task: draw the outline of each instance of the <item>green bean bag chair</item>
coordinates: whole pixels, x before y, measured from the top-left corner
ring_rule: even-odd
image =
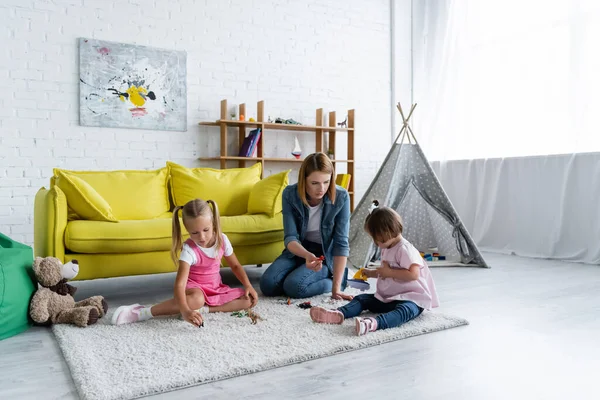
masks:
[[[32,267],[33,261],[33,251],[31,247],[15,241],[0,233],[0,340],[13,336],[28,329],[32,323],[29,317],[29,306],[30,300],[36,288]]]

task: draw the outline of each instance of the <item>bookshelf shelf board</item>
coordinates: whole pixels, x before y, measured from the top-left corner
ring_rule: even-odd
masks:
[[[256,126],[273,130],[283,130],[300,131],[313,132],[318,130],[329,131],[354,131],[354,128],[331,127],[327,126],[299,125],[283,124],[277,123],[241,121],[233,120],[218,120],[214,122],[200,122],[199,125],[204,126],[218,126],[221,124],[231,127],[239,127],[241,126],[252,127]]]

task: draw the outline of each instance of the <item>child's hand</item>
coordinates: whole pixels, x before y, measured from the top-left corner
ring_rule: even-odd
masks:
[[[198,311],[194,310],[190,310],[183,312],[182,315],[186,321],[196,326],[200,326],[202,324],[203,320],[202,316],[201,315]]]
[[[378,276],[385,279],[386,278],[390,278],[392,275],[393,271],[388,262],[383,261],[381,265],[377,270],[378,274]]]
[[[322,259],[318,257],[311,253],[305,259],[306,263],[306,267],[311,270],[317,272],[321,270],[322,268]]]
[[[254,307],[257,303],[258,301],[258,297],[257,293],[253,287],[252,286],[245,288],[245,297],[250,299],[251,300],[251,304],[250,308]]]
[[[363,274],[369,278],[377,278],[378,276],[378,271],[377,269],[373,269],[363,268],[362,270]]]

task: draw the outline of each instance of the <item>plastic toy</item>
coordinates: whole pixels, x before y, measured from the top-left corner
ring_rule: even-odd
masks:
[[[353,279],[361,280],[366,282],[368,278],[365,274],[364,272],[364,268],[361,268],[354,274]]]
[[[256,122],[256,121],[252,116],[250,119],[249,117],[249,122]]]
[[[260,320],[265,320],[261,317],[251,309],[246,309],[248,310],[236,311],[231,313],[231,316],[234,316],[239,318],[248,317],[251,319],[251,324],[255,324]]]
[[[308,309],[312,307],[310,300],[305,302],[301,303],[297,305],[300,308],[304,309]]]
[[[236,311],[231,313],[231,316],[234,316],[240,318],[247,316],[247,312],[244,310],[242,311]]]
[[[346,119],[343,121],[339,123],[336,124],[340,127],[347,127],[347,117],[346,115]]]
[[[367,282],[368,278],[364,273],[364,268],[361,268],[354,274],[353,279],[348,279],[347,284],[348,282],[348,286],[364,291],[364,290],[368,290],[370,288],[370,284]]]
[[[368,290],[370,288],[370,284],[366,281],[361,280],[357,279],[348,279],[346,284],[350,287],[361,290],[362,291]]]
[[[247,311],[247,315],[251,320],[251,324],[255,325],[259,321],[265,320],[261,317],[251,309],[248,309]]]
[[[242,113],[239,117],[240,122],[241,121],[245,121],[245,117]]]

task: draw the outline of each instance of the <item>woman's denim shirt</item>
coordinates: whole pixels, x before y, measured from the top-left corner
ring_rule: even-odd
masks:
[[[324,195],[320,229],[325,264],[331,269],[333,265],[333,256],[349,256],[349,245],[348,238],[349,234],[350,202],[348,192],[340,186],[336,186],[336,197],[334,205],[326,194]],[[288,244],[293,241],[304,242],[309,218],[309,209],[301,200],[298,194],[298,188],[297,183],[286,187],[283,192],[282,199],[285,249],[283,253],[291,258],[295,256],[287,248]]]

